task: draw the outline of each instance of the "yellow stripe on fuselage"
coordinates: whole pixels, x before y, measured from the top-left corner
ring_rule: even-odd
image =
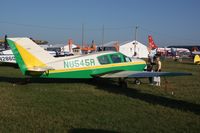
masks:
[[[138,62],[125,62],[121,63],[109,64],[105,65],[93,66],[87,67],[75,68],[71,68],[56,70],[49,70],[49,73],[55,73],[68,72],[72,71],[85,70],[95,69],[104,68],[115,67],[126,66],[137,65],[146,64],[146,62],[145,61],[142,61]]]
[[[31,68],[37,66],[43,67],[47,65],[45,64],[36,57],[29,52],[24,48],[18,44],[16,43],[15,42],[16,47],[20,54],[22,59],[23,59],[24,62],[27,68]]]

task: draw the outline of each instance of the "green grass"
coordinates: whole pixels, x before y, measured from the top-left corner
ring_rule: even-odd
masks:
[[[133,81],[129,79],[128,89],[119,88],[114,80],[99,80],[95,81],[91,80],[75,80],[63,79],[59,80],[53,79],[30,79],[27,83],[25,77],[21,75],[19,69],[2,65],[0,67],[0,132],[68,132],[74,133],[79,132],[162,132],[200,132],[200,84],[199,80],[200,76],[200,66],[187,63],[181,63],[170,61],[163,61],[163,71],[175,71],[192,72],[194,76],[180,77],[173,77],[166,79],[169,83],[165,86],[163,77],[161,87],[150,86],[147,79],[142,79],[143,84],[138,86],[131,83]],[[170,95],[173,90],[174,95]]]

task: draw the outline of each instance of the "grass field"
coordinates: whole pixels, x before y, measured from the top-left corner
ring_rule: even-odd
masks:
[[[43,132],[69,132],[73,133],[82,132],[109,132],[107,133],[117,132],[177,132],[181,133],[186,132],[193,132],[200,133],[200,66],[187,63],[181,63],[170,61],[163,61],[163,71],[176,71],[191,72],[194,76],[180,77],[173,77],[166,79],[169,83],[165,85],[163,77],[161,87],[150,86],[147,79],[142,80],[143,84],[139,85],[133,85],[129,79],[128,89],[119,88],[114,80],[99,80],[95,81],[91,80],[75,80],[63,79],[59,80],[51,79],[30,79],[28,83],[23,75],[22,75],[18,68],[12,67],[8,67],[4,65],[0,65],[0,132],[6,133],[7,132]],[[174,95],[171,94],[173,90]]]

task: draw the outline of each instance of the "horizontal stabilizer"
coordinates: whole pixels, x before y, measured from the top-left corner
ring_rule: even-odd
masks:
[[[49,70],[53,70],[53,68],[49,67],[31,67],[33,68],[28,68],[27,72],[28,71],[30,71],[35,72],[33,71],[38,72],[45,72]]]

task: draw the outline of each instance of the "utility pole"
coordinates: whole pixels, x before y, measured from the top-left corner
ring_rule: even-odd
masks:
[[[103,48],[104,40],[104,35],[105,29],[103,24],[102,31],[102,46]]]
[[[137,40],[137,36],[138,28],[139,28],[136,24],[135,31],[135,43]]]
[[[134,45],[134,56],[137,56],[136,48],[137,42],[137,34],[138,26],[136,24],[135,31],[135,43],[133,43]]]
[[[82,47],[83,49],[84,41],[84,24],[82,24]]]

